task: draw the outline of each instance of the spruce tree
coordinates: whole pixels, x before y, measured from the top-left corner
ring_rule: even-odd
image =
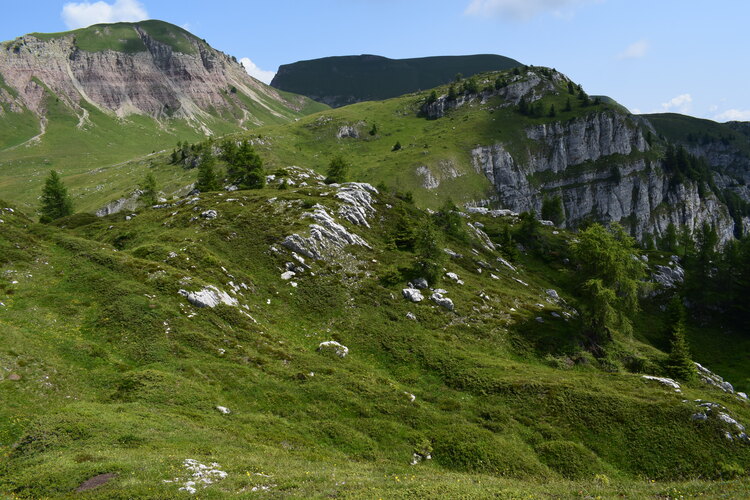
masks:
[[[49,222],[73,214],[72,201],[69,196],[65,187],[56,171],[51,170],[49,175],[45,181],[41,199],[41,213],[40,222]]]
[[[437,283],[441,277],[446,255],[442,248],[438,232],[433,224],[431,220],[427,219],[416,231],[415,249],[417,253],[415,265],[417,272],[431,284]]]
[[[572,107],[571,102],[569,96],[566,101],[566,104],[563,111],[568,112],[572,111]]]
[[[244,140],[237,149],[233,153],[229,166],[229,172],[235,182],[243,189],[259,189],[265,187],[265,176],[263,170],[263,161],[248,141]]]
[[[219,189],[219,184],[215,169],[215,159],[210,149],[206,149],[202,154],[200,163],[198,169],[198,174],[195,188],[203,192],[215,191]]]
[[[665,363],[665,371],[673,378],[685,381],[689,381],[695,377],[697,372],[694,364],[690,357],[690,353],[688,343],[685,337],[684,310],[678,298],[675,298],[670,306],[669,312],[671,327],[671,337],[670,341],[671,347],[669,355]]]
[[[343,157],[339,155],[337,155],[330,161],[325,182],[329,184],[346,182],[348,175],[349,165]]]
[[[139,197],[143,202],[147,206],[155,205],[157,202],[157,190],[156,181],[152,173],[148,173],[144,179],[140,186],[141,193]]]

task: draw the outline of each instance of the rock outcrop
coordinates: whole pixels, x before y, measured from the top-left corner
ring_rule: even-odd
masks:
[[[632,117],[615,111],[590,114],[567,122],[532,126],[525,131],[529,141],[526,151],[513,153],[502,143],[474,148],[471,153],[474,169],[488,178],[494,187],[498,204],[515,212],[531,211],[539,214],[545,197],[560,196],[563,201],[566,227],[574,227],[589,219],[621,222],[640,239],[647,235],[662,236],[670,224],[696,229],[706,222],[715,227],[722,243],[734,236],[734,223],[726,207],[713,193],[701,191],[696,183],[687,180],[677,185],[659,162],[648,157],[649,148],[638,121]]]
[[[283,96],[276,90],[250,77],[237,60],[212,48],[208,44],[182,29],[159,21],[146,21],[141,23],[91,26],[82,31],[50,35],[30,34],[5,43],[0,48],[0,102],[12,112],[30,111],[42,119],[46,116],[48,96],[58,99],[80,118],[79,126],[86,126],[90,107],[121,118],[133,114],[142,114],[156,119],[185,118],[199,128],[207,127],[209,114],[236,115],[237,109],[246,110],[238,115],[239,124],[259,125],[263,120],[243,103],[241,96],[247,97],[266,115],[282,117],[278,110],[285,108],[292,114],[304,105],[305,98],[295,99]],[[92,37],[99,44],[90,47]]]

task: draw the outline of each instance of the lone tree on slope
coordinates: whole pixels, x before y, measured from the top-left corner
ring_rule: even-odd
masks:
[[[41,213],[40,222],[46,223],[73,214],[73,208],[72,201],[68,194],[67,190],[56,171],[51,170],[49,175],[45,181],[41,199]]]

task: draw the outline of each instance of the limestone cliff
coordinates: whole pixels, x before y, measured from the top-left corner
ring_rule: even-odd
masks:
[[[560,196],[564,207],[567,226],[575,226],[589,219],[621,222],[639,238],[647,234],[662,235],[670,223],[695,229],[705,222],[715,227],[722,242],[733,238],[734,224],[725,205],[710,191],[700,190],[696,182],[675,183],[669,172],[665,172],[657,155],[653,154],[644,136],[644,125],[635,117],[614,111],[589,114],[569,121],[531,126],[525,130],[528,142],[524,152],[511,154],[507,145],[499,143],[474,148],[470,153],[475,170],[484,174],[494,186],[497,205],[516,211],[534,211],[539,215],[544,198]]]

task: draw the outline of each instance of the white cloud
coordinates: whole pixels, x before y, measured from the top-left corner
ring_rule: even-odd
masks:
[[[684,114],[688,113],[690,110],[692,102],[692,98],[690,94],[686,93],[687,94],[682,94],[673,98],[667,102],[661,104],[662,108],[661,112],[678,112]]]
[[[715,116],[714,120],[721,122],[730,121],[750,121],[750,110],[729,109]]]
[[[111,4],[104,1],[90,2],[85,1],[80,3],[70,2],[65,4],[61,13],[61,17],[69,29],[75,29],[101,23],[128,22],[134,22],[144,20],[149,18],[148,14],[143,4],[137,0],[115,0]]]
[[[643,114],[641,110],[638,108],[632,108],[630,111],[631,113],[636,115]]]
[[[246,57],[240,59],[240,62],[243,66],[248,74],[257,79],[267,84],[271,82],[276,73],[275,71],[264,70],[260,68],[252,61]]]
[[[632,59],[641,58],[645,56],[648,51],[650,47],[649,42],[645,40],[641,40],[631,44],[622,52],[617,55],[618,59]]]
[[[585,4],[604,0],[472,0],[464,12],[468,15],[474,15],[484,17],[491,17],[496,16],[525,21],[545,12],[550,12],[556,15],[561,16],[568,14],[575,8]]]

